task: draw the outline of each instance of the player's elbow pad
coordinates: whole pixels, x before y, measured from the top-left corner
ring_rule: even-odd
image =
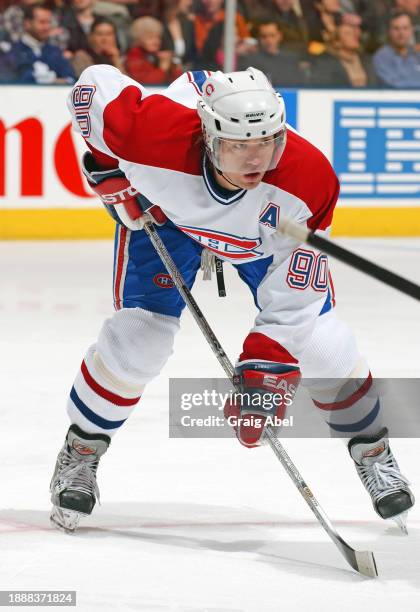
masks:
[[[131,230],[139,230],[143,228],[144,220],[144,213],[147,212],[156,224],[161,225],[168,220],[165,215],[158,206],[154,205],[138,192],[129,182],[122,171],[118,168],[114,169],[102,170],[97,168],[94,157],[91,152],[86,152],[83,157],[82,170],[92,189],[100,198],[104,206],[108,212],[116,222],[121,224]]]

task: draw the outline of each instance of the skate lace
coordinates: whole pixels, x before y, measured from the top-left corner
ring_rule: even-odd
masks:
[[[395,460],[392,454],[390,453],[384,462],[378,461],[369,466],[362,465],[358,465],[357,469],[370,495],[377,501],[393,492],[407,489],[409,482],[407,478],[401,473]]]
[[[100,460],[94,455],[90,458],[88,457],[82,461],[75,457],[67,448],[63,448],[61,452],[60,463],[60,469],[57,475],[57,481],[55,484],[59,492],[70,487],[73,490],[95,496],[100,504],[100,494],[96,479],[96,471]]]

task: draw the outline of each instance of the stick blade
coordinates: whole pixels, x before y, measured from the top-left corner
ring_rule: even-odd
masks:
[[[378,575],[376,563],[373,553],[370,551],[359,551],[354,549],[350,546],[334,531],[330,532],[330,534],[334,542],[353,569],[362,575],[372,578],[376,578]]]
[[[354,551],[355,555],[355,564],[354,569],[361,574],[375,579],[378,575],[376,563],[373,553],[369,551],[358,551]]]

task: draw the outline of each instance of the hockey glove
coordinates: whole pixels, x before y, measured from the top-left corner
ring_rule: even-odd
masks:
[[[256,361],[252,362],[247,361],[236,366],[235,384],[239,391],[234,402],[225,402],[224,413],[225,417],[234,428],[239,441],[246,447],[255,447],[261,444],[264,429],[267,424],[279,428],[281,424],[280,420],[284,418],[287,407],[291,404],[301,377],[299,369],[292,366],[271,362]]]
[[[82,164],[82,170],[91,188],[100,198],[106,209],[116,222],[132,230],[139,230],[143,228],[144,222],[144,213],[146,212],[151,216],[154,223],[161,226],[167,221],[167,217],[159,207],[154,205],[136,190],[129,182],[120,168],[105,170],[98,169],[94,157],[91,152],[86,152],[83,157]]]

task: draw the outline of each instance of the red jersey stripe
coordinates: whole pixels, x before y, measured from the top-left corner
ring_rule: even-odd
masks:
[[[359,389],[352,394],[346,399],[338,402],[327,403],[323,403],[313,400],[314,404],[319,408],[323,410],[339,410],[347,408],[352,406],[358,401],[367,393],[371,386],[373,381],[370,371],[367,378],[364,382]]]
[[[336,306],[335,293],[335,289],[330,270],[328,273],[329,283],[331,294],[331,298],[332,306],[334,307]]]
[[[81,365],[81,371],[84,378],[89,387],[96,393],[104,399],[113,403],[119,406],[132,406],[136,405],[140,398],[140,396],[133,398],[125,398],[111,392],[103,387],[98,383],[94,379],[90,374],[87,368],[85,361],[83,361]]]

